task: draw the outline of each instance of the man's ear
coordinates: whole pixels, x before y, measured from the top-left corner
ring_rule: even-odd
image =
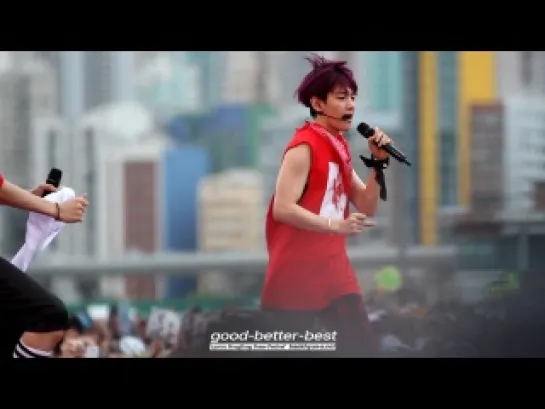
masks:
[[[316,97],[312,97],[310,101],[311,107],[317,112],[323,112],[325,104],[324,101],[323,101]]]

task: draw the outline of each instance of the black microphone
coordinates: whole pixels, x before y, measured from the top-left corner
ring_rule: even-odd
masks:
[[[56,168],[51,168],[51,169],[46,179],[45,183],[53,186],[57,188],[61,185],[60,184],[62,177],[62,171]],[[42,196],[43,198],[51,192],[44,192]]]
[[[407,159],[405,155],[391,144],[387,144],[379,147],[390,154],[394,158],[398,161],[407,165],[412,167],[412,165]],[[357,131],[366,139],[374,135],[375,130],[365,123],[360,123],[357,127]]]

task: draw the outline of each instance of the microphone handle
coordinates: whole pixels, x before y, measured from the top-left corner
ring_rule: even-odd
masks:
[[[396,149],[393,145],[389,144],[382,146],[379,148],[385,151],[396,160],[409,166],[413,166],[412,165],[407,159],[403,153]],[[375,141],[374,144],[378,146],[378,145]]]
[[[59,180],[55,180],[47,178],[45,183],[48,184],[55,186],[57,188],[59,187],[60,183],[60,181]],[[49,192],[44,191],[44,192],[41,197],[43,198],[49,194],[51,193]]]

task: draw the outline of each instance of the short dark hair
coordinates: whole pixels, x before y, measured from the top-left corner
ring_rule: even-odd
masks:
[[[304,78],[295,93],[299,103],[309,108],[311,117],[316,117],[317,113],[313,108],[310,101],[312,97],[316,97],[322,100],[326,100],[328,94],[338,86],[351,89],[353,93],[357,93],[358,89],[352,70],[348,68],[345,61],[336,61],[328,60],[313,53],[312,56],[305,58],[312,64],[312,70]]]

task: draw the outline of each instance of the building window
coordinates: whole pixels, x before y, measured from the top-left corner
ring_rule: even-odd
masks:
[[[450,51],[438,52],[438,77],[439,99],[439,128],[442,129],[452,130],[456,128],[458,112],[457,110],[458,102],[458,97],[457,93],[458,87],[458,69],[457,52]]]
[[[439,147],[440,170],[441,174],[440,179],[440,205],[445,206],[453,206],[457,204],[457,146],[456,141],[458,114],[458,65],[457,52],[450,51],[438,52],[438,78],[439,104],[438,120],[439,124],[439,133],[438,137]]]
[[[441,169],[440,184],[441,195],[440,202],[442,206],[453,206],[457,204],[457,171],[456,138],[454,132],[443,131],[439,133],[440,149],[440,171]]]

